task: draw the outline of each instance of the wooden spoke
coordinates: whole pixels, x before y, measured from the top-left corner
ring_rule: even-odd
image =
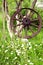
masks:
[[[22,24],[21,30],[20,28],[19,33],[23,30],[24,26]]]
[[[27,31],[28,31],[26,26],[25,29],[25,34],[27,37]]]
[[[23,23],[15,25],[14,26],[14,27],[21,26]]]
[[[38,25],[37,25],[33,23],[31,23],[31,25],[38,28]]]
[[[37,19],[35,19],[30,21],[34,22],[37,22],[39,20]]]
[[[15,18],[13,19],[16,20],[22,22],[22,20]]]
[[[22,19],[23,17],[23,16],[20,12],[19,14]]]
[[[20,30],[18,32],[18,36],[22,35],[21,34],[22,29],[23,31],[24,26],[22,25]]]
[[[28,10],[26,10],[26,16],[28,16],[27,13],[28,15]]]
[[[30,29],[33,34],[34,32],[31,26],[29,26],[29,30]]]

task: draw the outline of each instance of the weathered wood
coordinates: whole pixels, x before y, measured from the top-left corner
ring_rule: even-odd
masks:
[[[12,32],[10,28],[10,17],[8,13],[8,7],[7,0],[3,0],[2,3],[3,1],[3,7],[2,7],[4,15],[3,16],[3,28],[4,30],[2,31],[5,31],[5,19],[7,22],[7,28],[9,32],[10,37],[12,38]]]
[[[34,9],[36,4],[37,0],[34,0],[32,3],[32,4],[31,8]],[[31,16],[30,17],[34,14],[32,13],[31,15],[31,11],[28,11],[27,16]]]

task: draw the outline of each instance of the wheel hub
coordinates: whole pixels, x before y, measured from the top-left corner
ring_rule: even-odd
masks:
[[[29,18],[23,18],[23,25],[25,26],[29,26],[31,22]]]

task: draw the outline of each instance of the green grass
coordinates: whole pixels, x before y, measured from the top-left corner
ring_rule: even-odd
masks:
[[[25,41],[22,39],[18,38],[14,36],[14,37],[12,40],[10,37],[7,29],[5,29],[5,35],[3,32],[3,27],[2,29],[3,25],[2,18],[2,13],[0,13],[0,65],[43,65],[43,27],[41,30],[39,34],[33,38],[32,39],[28,39],[27,42],[25,39]],[[42,18],[43,21],[43,13],[41,9],[41,11],[37,10],[40,14]],[[11,10],[10,12],[11,16],[12,15],[14,10]],[[10,3],[10,0],[9,1]],[[14,7],[14,4],[13,5]],[[7,26],[6,25],[6,27],[7,27]],[[12,12],[12,13],[11,13],[11,12]]]
[[[43,65],[43,38],[42,33],[43,35],[43,28],[40,33],[35,37],[33,39],[29,39],[29,40],[24,42],[24,41],[18,38],[14,38],[13,41],[12,41],[8,35],[8,33],[6,33],[6,39],[2,39],[4,38],[0,36],[1,37],[0,44],[0,65],[20,65],[18,64],[22,65],[26,65],[24,64],[31,65]],[[1,36],[2,34],[2,32],[0,32]]]

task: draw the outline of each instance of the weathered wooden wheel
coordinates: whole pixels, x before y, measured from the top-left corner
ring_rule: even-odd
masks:
[[[8,5],[6,1],[7,0],[3,0],[3,8],[5,12],[6,16],[7,24],[7,26],[11,39],[13,35],[13,33],[17,36],[21,38],[28,38],[26,39],[34,37],[36,35],[40,32],[41,27],[41,23],[42,21],[40,15],[39,16],[38,12],[35,11],[34,8],[37,1],[38,0],[34,0],[32,4],[32,7],[30,8],[22,8],[21,6],[21,2],[22,4],[23,0],[18,0],[20,1],[15,0],[17,5],[16,10],[12,16],[10,17],[8,13]]]
[[[40,15],[38,14],[39,13],[32,9],[31,8],[22,8],[17,10],[12,16],[10,20],[10,26],[12,31],[12,29],[16,36],[16,32],[17,32],[17,36],[21,38],[31,38],[33,37],[36,35],[40,32],[40,29],[41,29],[41,22],[42,22]],[[32,16],[29,15],[27,13],[28,10],[30,10],[31,12],[33,12],[31,13],[32,14]],[[33,19],[34,14],[36,15],[35,19]],[[19,21],[20,23],[18,24],[16,23],[16,21]],[[17,30],[16,30],[19,26],[18,33]],[[23,11],[24,11],[24,15],[23,15]],[[16,17],[18,15],[18,19]],[[20,27],[22,27],[20,28]],[[33,13],[33,14],[32,13]],[[25,32],[25,33],[24,32]]]

